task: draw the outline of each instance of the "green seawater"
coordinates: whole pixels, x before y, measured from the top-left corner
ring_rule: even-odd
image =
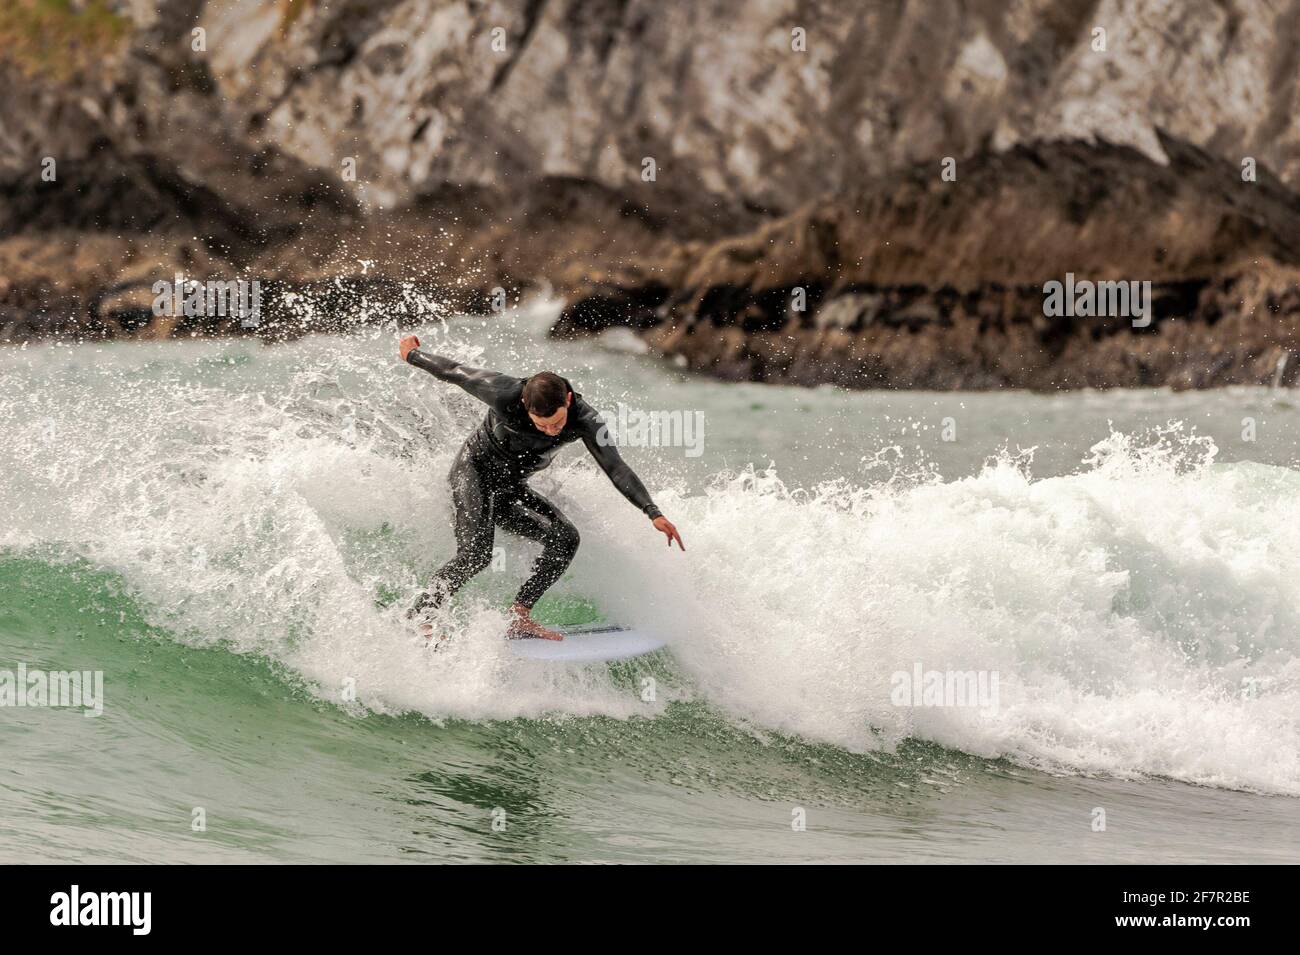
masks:
[[[685,536],[687,553],[671,552],[574,448],[540,486],[583,531],[579,560],[537,610],[552,625],[612,618],[664,633],[671,647],[647,658],[578,669],[515,661],[496,644],[503,610],[536,551],[518,542],[456,601],[454,648],[430,655],[402,623],[402,608],[451,549],[445,468],[479,413],[470,399],[393,360],[391,332],[265,347],[249,341],[30,347],[1,353],[0,670],[102,672],[102,714],[75,707],[0,706],[0,862],[1293,862],[1300,847],[1299,573],[1295,573],[1299,415],[1289,394],[1255,390],[1044,395],[856,393],[717,383],[597,342],[555,343],[524,313],[494,324],[466,318],[420,330],[427,343],[489,368],[562,370],[596,403],[702,412],[703,449],[632,447],[624,452]],[[915,664],[998,672],[1000,702],[981,711],[905,708],[891,698],[895,677]]]

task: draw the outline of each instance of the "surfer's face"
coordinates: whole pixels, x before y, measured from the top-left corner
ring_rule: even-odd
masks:
[[[572,393],[568,393],[565,403],[553,414],[544,418],[529,411],[529,417],[537,429],[549,436],[556,436],[562,431],[567,421],[568,409],[572,399]]]

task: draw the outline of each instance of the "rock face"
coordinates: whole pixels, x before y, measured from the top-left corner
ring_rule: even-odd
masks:
[[[1041,139],[1080,138],[1132,146],[1159,163],[1166,159],[1157,130],[1237,162],[1250,155],[1293,185],[1300,183],[1300,136],[1295,41],[1300,38],[1300,5],[1170,0],[1047,0],[978,4],[946,0],[915,4],[725,0],[705,4],[656,0],[527,0],[517,3],[374,2],[286,3],[282,0],[209,0],[196,21],[208,28],[208,69],[233,121],[258,124],[260,137],[310,166],[337,169],[344,156],[357,157],[360,191],[378,203],[397,206],[433,182],[501,184],[509,180],[571,175],[626,190],[674,190],[782,212],[917,161],[964,156]],[[653,186],[641,178],[646,158],[657,161]]]
[[[1298,371],[1291,352],[1299,352],[1300,199],[1271,177],[1243,183],[1234,166],[1162,135],[1163,167],[1126,147],[1060,142],[1024,146],[963,162],[957,182],[942,182],[925,164],[865,183],[854,195],[825,201],[741,236],[707,246],[677,274],[601,294],[599,313],[580,302],[566,310],[555,332],[568,335],[628,322],[647,329],[652,348],[729,379],[871,387],[979,388],[1014,386],[1038,388],[1164,384],[1180,387],[1271,381],[1282,358],[1288,383]],[[1045,284],[1088,281],[1151,284],[1150,316],[1048,314]]]
[[[628,324],[657,349],[721,377],[874,387],[1032,387],[1267,380],[1293,346],[1300,176],[1297,70],[1300,0],[1023,0],[897,4],[791,0],[521,0],[512,3],[426,0],[80,0],[68,6],[13,0],[0,16],[0,336],[204,334],[233,329],[219,323],[154,323],[113,304],[118,288],[174,275],[260,278],[283,292],[267,335],[483,305],[497,287],[511,296],[546,282],[572,297],[557,334]],[[1115,319],[1051,319],[1043,313],[1042,286],[1067,274],[1154,283],[1157,321],[1142,330]]]

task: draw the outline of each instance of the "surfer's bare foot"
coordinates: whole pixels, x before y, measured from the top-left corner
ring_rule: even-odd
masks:
[[[511,621],[507,631],[507,637],[511,639],[531,639],[564,640],[563,635],[555,631],[551,630],[532,620],[529,608],[519,604],[514,604],[511,609]]]
[[[425,645],[435,650],[439,649],[442,646],[448,641],[450,634],[444,631],[440,632],[436,631],[433,623],[429,620],[425,619],[418,624],[418,631],[425,641]]]

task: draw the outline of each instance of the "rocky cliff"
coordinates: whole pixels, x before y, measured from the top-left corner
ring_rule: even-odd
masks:
[[[557,335],[632,324],[657,350],[724,377],[872,387],[1045,387],[1162,383],[1189,387],[1294,374],[1300,125],[1295,122],[1300,2],[1057,0],[874,2],[575,0],[451,3],[428,0],[8,0],[0,23],[0,336],[189,334],[230,331],[231,322],[153,317],[142,288],[181,269],[192,276],[257,277],[269,286],[267,335],[489,304],[489,291],[552,284],[572,299]],[[1141,329],[1118,317],[1062,319],[1044,314],[1042,285],[1067,275],[1154,283],[1156,320]]]

